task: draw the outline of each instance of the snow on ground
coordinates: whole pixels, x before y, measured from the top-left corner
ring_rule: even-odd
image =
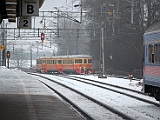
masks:
[[[106,103],[113,104],[113,107],[115,107],[115,106],[124,111],[127,105],[129,110],[133,108],[133,114],[135,114],[134,116],[140,115],[145,113],[147,114],[151,112],[151,115],[153,115],[153,119],[155,119],[159,118],[159,114],[160,108],[158,107],[153,106],[146,103],[141,102],[137,100],[133,101],[129,98],[125,97],[126,99],[119,94],[115,93],[109,94],[112,92],[104,90],[98,88],[98,87],[86,85],[85,84],[74,81],[68,80],[65,78],[61,79],[56,76],[43,74],[43,75],[48,76],[53,79],[59,80],[64,83],[70,86],[72,86],[72,88],[76,88],[81,90],[81,91],[86,93],[86,92],[91,95],[92,93],[94,98],[95,97],[96,97],[102,101],[103,101]],[[113,84],[121,86],[132,89],[136,90],[141,91],[142,87],[143,86],[138,85],[138,81],[136,81],[132,80],[131,83],[129,79],[118,78],[114,77],[109,77],[109,76],[106,78],[98,78],[98,76],[96,75],[79,75],[77,76],[91,79],[106,83]],[[7,69],[3,66],[0,66],[0,71],[4,69]],[[156,102],[157,101],[153,98],[150,98],[151,100]],[[118,104],[114,104],[111,102],[115,101]],[[18,69],[15,69],[11,71],[15,71]],[[141,111],[137,111],[140,109],[141,109]],[[149,112],[146,112],[147,111]]]
[[[58,76],[42,74],[45,76],[60,82],[72,88],[82,92],[83,93],[90,95],[92,97],[97,99],[106,104],[110,105],[115,108],[128,114],[137,119],[135,120],[141,120],[142,118],[146,120],[152,120],[159,119],[159,114],[160,108],[144,102],[138,101],[140,100],[133,99],[124,95],[107,90],[101,89],[98,87],[94,87],[96,86],[89,85],[79,82],[71,80],[66,78],[62,78]],[[94,75],[78,75],[78,76],[91,79],[93,80],[97,80],[98,81],[125,87],[131,89],[138,90],[136,91],[141,91],[142,87],[143,86],[138,85],[138,81],[136,81],[132,80],[131,83],[129,79],[118,78],[112,77],[102,78],[98,78],[98,76]],[[159,103],[153,97],[145,96],[142,98],[147,99],[149,100],[152,101]],[[142,97],[143,96],[137,93],[137,97],[138,96]],[[50,82],[47,84],[51,84]],[[64,94],[68,94],[70,93],[66,93]],[[73,98],[76,96],[72,96]],[[53,87],[56,88],[56,86]],[[58,89],[59,91],[59,88]],[[71,97],[70,98],[71,100]]]
[[[77,75],[80,77],[89,78],[87,79],[97,80],[98,81],[107,83],[115,85],[123,86],[123,87],[132,89],[136,90],[141,91],[142,87],[142,85],[139,85],[139,81],[138,81],[132,80],[131,83],[129,79],[120,78],[112,77],[102,78],[98,78],[98,76],[94,75]],[[140,81],[141,83],[142,81],[143,80]]]

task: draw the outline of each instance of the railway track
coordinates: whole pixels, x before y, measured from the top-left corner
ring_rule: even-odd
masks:
[[[77,78],[87,81],[98,83],[100,84],[109,86],[118,88],[130,91],[140,94],[146,95],[146,94],[140,91],[135,90],[127,88],[120,86],[111,84],[98,81],[95,80],[82,77],[75,76],[71,76],[65,75],[67,76],[74,79],[75,78],[75,80],[79,80],[77,79],[76,78]],[[138,81],[140,80],[135,80]]]
[[[91,120],[106,120],[107,118],[107,117],[111,119],[117,119],[122,120],[120,119],[134,120],[134,118],[129,116],[126,114],[114,108],[99,101],[81,92],[63,84],[47,77],[42,76],[38,75],[35,75],[44,78],[45,80],[40,80],[40,82],[41,82],[47,86],[49,88],[55,92],[64,99],[68,103],[75,108],[76,108],[76,110],[80,111],[80,113],[88,119]],[[75,95],[79,100],[79,101],[71,99],[73,100],[68,99],[71,97],[66,97],[66,92],[67,92],[73,96],[74,96],[73,98],[75,99]],[[53,86],[59,86],[57,91],[51,84],[54,84],[58,84]],[[82,104],[80,105],[81,106],[74,104],[78,102],[78,104]],[[65,89],[62,93],[62,91],[60,92],[61,89]],[[100,112],[98,116],[97,111]],[[46,79],[47,81],[48,79],[49,83],[47,83]],[[104,116],[103,118],[101,117]],[[80,102],[82,103],[79,103]],[[96,112],[93,112],[94,111]]]
[[[78,78],[74,76],[58,75],[59,76],[51,75],[41,75],[44,76],[51,80],[55,80],[61,83],[65,84],[65,86],[70,86],[70,88],[75,90],[76,88],[76,91],[81,91],[80,93],[84,94],[90,97],[86,99],[95,99],[91,101],[93,102],[94,100],[99,102],[99,100],[101,104],[98,104],[104,108],[108,109],[113,112],[120,116],[119,113],[114,112],[117,111],[123,114],[122,116],[126,114],[129,118],[126,119],[135,119],[137,120],[154,118],[159,119],[156,113],[154,113],[154,110],[158,110],[160,110],[159,103],[153,102],[152,100],[148,100],[147,101],[146,97],[152,98],[144,94],[144,95],[140,93],[136,93],[136,91],[135,91],[131,93],[131,91],[130,90],[128,94],[125,89],[117,88],[116,88],[112,86],[105,85],[101,83],[95,83],[95,81],[87,81],[87,80],[82,78]],[[110,98],[110,95],[106,93],[108,93],[108,91],[113,92],[113,98]],[[101,93],[96,93],[97,91],[93,89],[96,88],[98,88],[100,91],[104,91]],[[102,94],[102,98],[96,98],[98,94]],[[129,103],[127,103],[123,102],[124,99],[128,99],[129,101]],[[134,103],[135,101],[139,103],[140,105],[135,106]],[[93,92],[93,96],[91,93],[87,93],[87,91],[91,91]],[[123,94],[123,97],[121,98],[120,94]],[[148,106],[147,109],[144,109],[145,106]],[[152,107],[153,107],[153,111],[149,109]],[[81,87],[81,85],[84,86],[84,85],[87,87]],[[137,98],[136,97],[136,96],[140,96],[138,95],[142,96]],[[88,113],[92,116],[93,113]],[[90,104],[91,100],[90,102],[85,104]],[[141,97],[143,96],[145,96],[145,98]],[[94,88],[90,88],[90,87],[94,87]],[[121,117],[125,119],[127,118]],[[85,109],[85,106],[84,108],[81,109]],[[103,112],[106,114],[108,113]],[[84,90],[81,89],[85,88],[84,89]],[[78,81],[78,86],[77,84]],[[137,95],[132,95],[135,94]],[[72,95],[75,96],[77,95]],[[133,102],[133,106],[132,104]]]
[[[143,92],[131,89],[116,85],[106,83],[97,81],[95,80],[85,78],[81,77],[73,76],[63,75],[62,77],[68,78],[74,80],[88,84],[98,87],[109,90],[115,92],[125,95],[129,97],[131,97],[141,101],[144,102],[155,105],[156,106],[160,107],[160,104],[158,102],[154,102],[150,100],[149,100],[151,98],[151,97],[144,93]],[[149,99],[144,99],[145,98],[139,97],[139,93],[140,94],[144,96],[148,96],[148,97]]]

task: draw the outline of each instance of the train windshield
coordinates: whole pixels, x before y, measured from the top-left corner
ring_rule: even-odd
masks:
[[[41,62],[42,64],[46,64],[46,60],[41,60]]]
[[[92,63],[92,59],[88,59],[88,63]]]
[[[56,60],[56,64],[61,64],[62,62],[62,60]]]

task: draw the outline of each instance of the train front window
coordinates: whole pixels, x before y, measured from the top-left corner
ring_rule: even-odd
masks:
[[[87,61],[88,60],[84,59],[84,63],[87,63]]]
[[[82,59],[79,59],[78,63],[82,63]]]
[[[56,64],[61,64],[62,62],[62,60],[56,60]]]
[[[92,63],[92,59],[88,59],[88,63]]]
[[[46,60],[42,60],[42,64],[46,64]]]

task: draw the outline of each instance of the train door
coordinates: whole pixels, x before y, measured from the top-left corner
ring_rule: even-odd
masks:
[[[60,73],[62,73],[62,60],[60,59],[56,59],[55,62],[56,66],[56,70]]]
[[[84,72],[83,69],[83,63],[82,58],[75,58],[74,64],[74,68],[76,72],[76,73],[81,74]]]
[[[88,69],[88,65],[87,58],[84,58],[83,61],[83,70],[84,74],[86,74]]]
[[[45,60],[40,61],[42,62],[41,66],[42,64],[42,68],[41,72],[43,73],[47,73],[47,67],[46,62],[48,61]]]
[[[88,73],[90,74],[94,73],[94,69],[92,67],[92,59],[90,57],[88,60]]]
[[[51,73],[53,69],[52,66],[52,61],[53,63],[52,59],[48,59],[47,61],[47,65],[46,63],[47,67],[46,65],[47,71],[49,73]]]
[[[85,74],[90,74],[92,72],[91,67],[92,63],[91,65],[91,59],[87,58],[84,58],[83,61],[83,70]]]

